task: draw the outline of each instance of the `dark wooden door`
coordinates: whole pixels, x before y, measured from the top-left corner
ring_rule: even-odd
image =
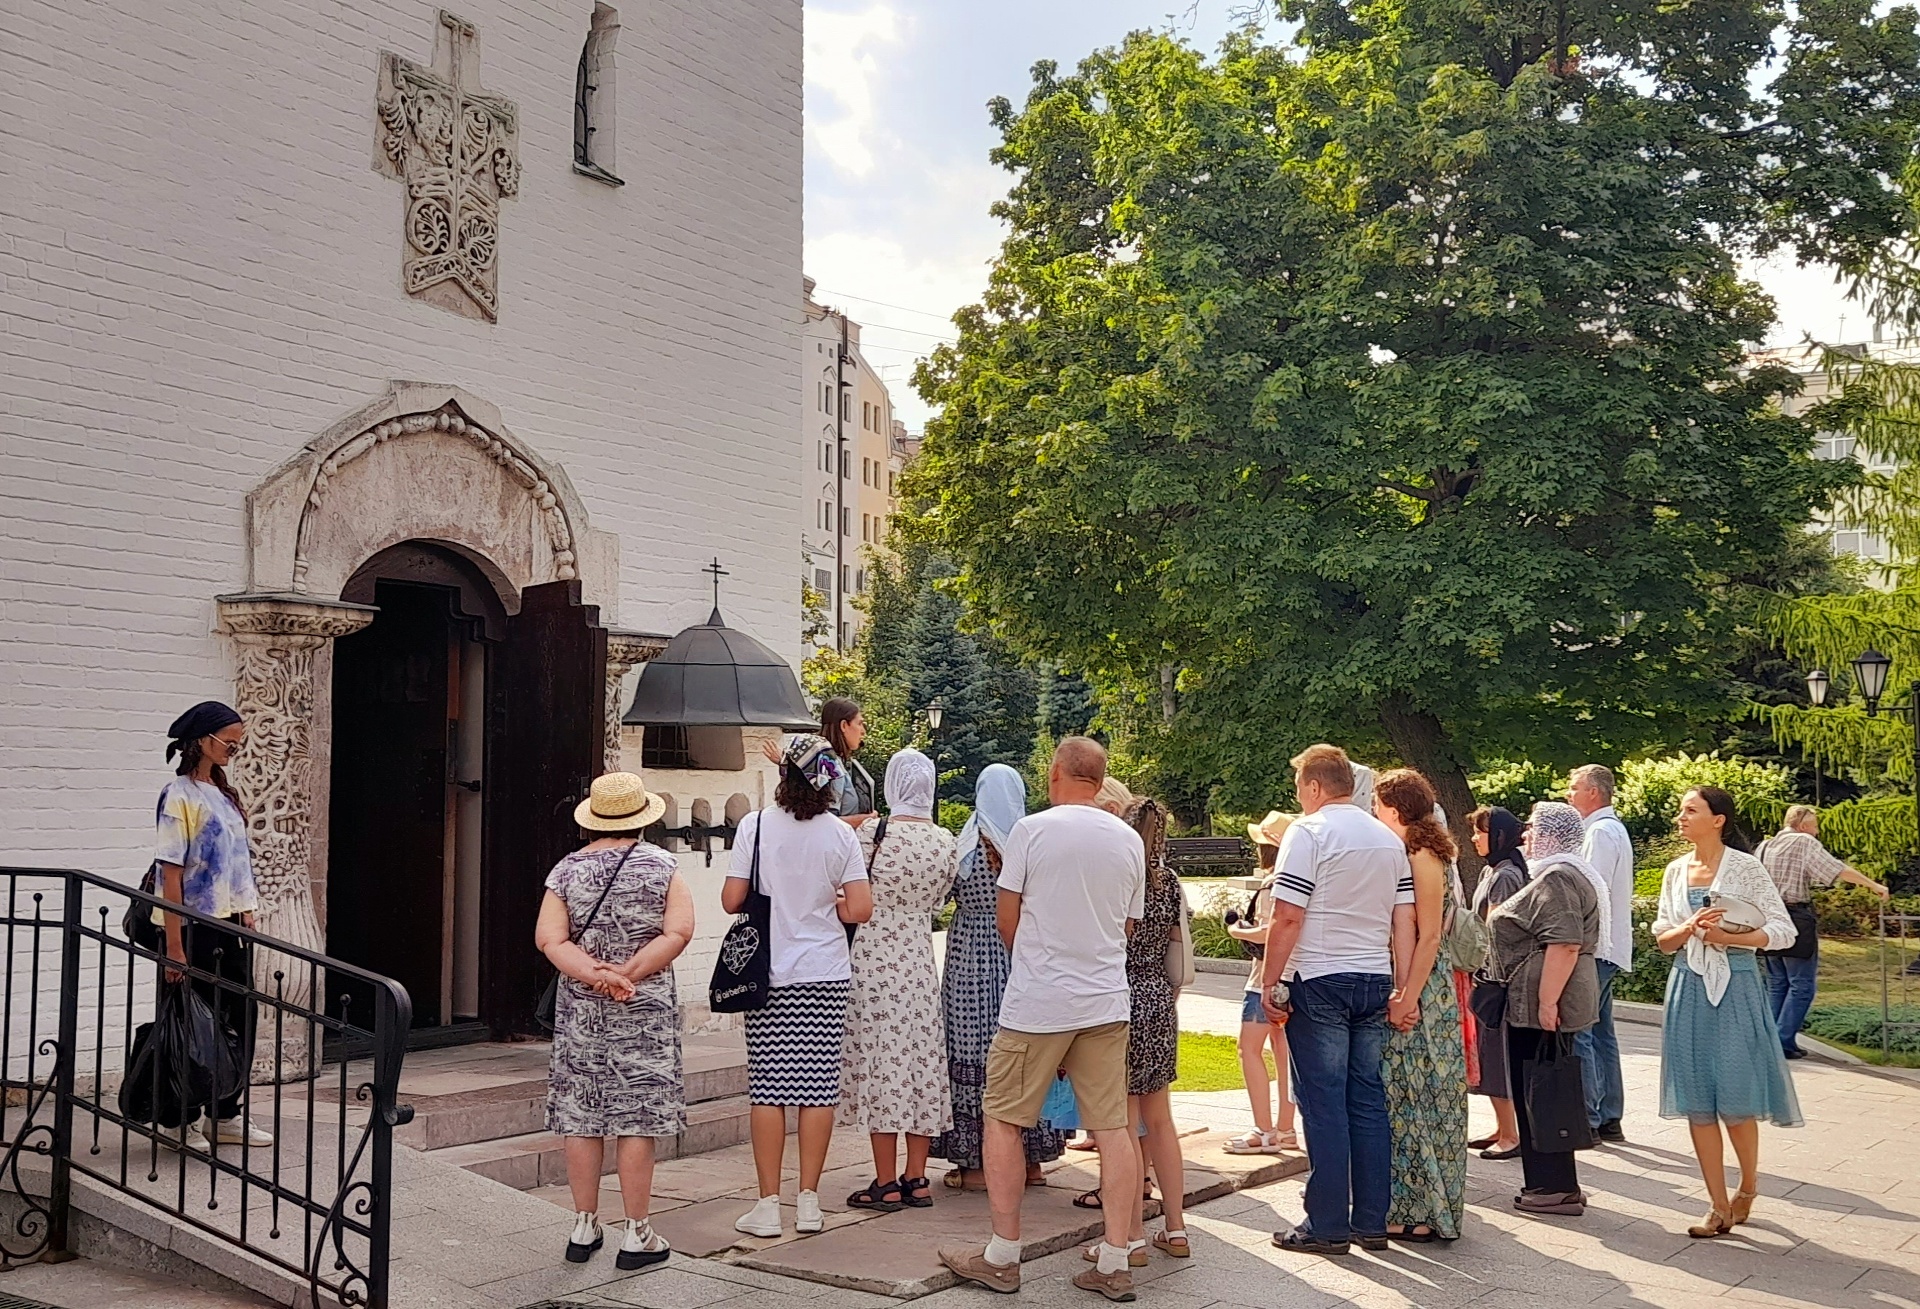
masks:
[[[334,699],[327,895],[327,953],[402,982],[412,999],[415,1026],[436,1026],[448,1020],[440,1013],[449,722],[449,650],[454,592],[444,587],[380,581],[374,593],[380,612],[368,628],[337,641],[334,653]],[[372,993],[356,994],[349,984],[333,986],[328,1008],[339,1013],[342,990],[352,996],[349,1017],[370,1021]]]
[[[522,591],[520,612],[508,621],[505,638],[490,656],[481,947],[482,1017],[498,1038],[533,1032],[532,1008],[553,971],[532,944],[545,879],[555,863],[580,843],[571,813],[604,760],[606,633],[597,621],[597,607],[583,604],[578,580],[531,586]]]

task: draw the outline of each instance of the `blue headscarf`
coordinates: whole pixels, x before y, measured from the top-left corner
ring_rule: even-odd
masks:
[[[996,848],[1004,851],[1011,828],[1027,814],[1025,781],[1016,770],[1004,764],[991,764],[983,770],[976,784],[974,811],[961,832],[958,843],[959,857],[963,868],[969,855],[979,847],[983,832]]]

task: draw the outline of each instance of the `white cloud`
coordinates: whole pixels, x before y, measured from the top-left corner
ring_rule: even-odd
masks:
[[[873,172],[879,127],[875,106],[876,82],[882,77],[881,49],[900,44],[902,24],[896,11],[886,3],[876,3],[856,12],[829,11],[810,4],[806,7],[804,46],[807,133],[824,157],[843,172],[862,179]]]

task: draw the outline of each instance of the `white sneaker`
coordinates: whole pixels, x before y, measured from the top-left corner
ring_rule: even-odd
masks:
[[[209,1153],[210,1145],[198,1122],[187,1124],[179,1129],[162,1129],[162,1143],[170,1148]],[[177,1130],[177,1137],[169,1133]]]
[[[798,1193],[796,1208],[796,1231],[803,1234],[820,1232],[823,1228],[823,1217],[817,1192],[812,1190],[803,1190]]]
[[[626,1232],[616,1259],[618,1269],[630,1271],[650,1266],[666,1261],[671,1253],[669,1243],[652,1229],[648,1219],[626,1219]]]
[[[275,1139],[272,1134],[254,1125],[243,1115],[237,1115],[231,1119],[216,1120],[209,1116],[205,1121],[204,1135],[211,1139],[217,1139],[222,1144],[246,1145],[255,1148],[272,1147]]]
[[[583,1211],[576,1214],[576,1223],[570,1235],[565,1254],[566,1261],[583,1264],[604,1242],[603,1229],[595,1213]]]
[[[780,1237],[783,1233],[778,1195],[761,1197],[750,1211],[737,1220],[734,1226],[738,1232],[761,1237]]]

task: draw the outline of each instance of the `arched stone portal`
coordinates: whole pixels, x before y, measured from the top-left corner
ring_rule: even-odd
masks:
[[[569,480],[508,430],[493,407],[456,386],[393,382],[383,396],[331,428],[267,478],[248,498],[248,590],[218,598],[219,629],[234,639],[237,707],[249,721],[249,748],[236,759],[235,780],[249,805],[264,932],[321,951],[326,941],[312,888],[326,869],[332,642],[372,623],[378,608],[342,598],[342,590],[368,561],[403,542],[425,542],[459,554],[491,582],[508,614],[518,615],[530,588],[540,588],[541,631],[553,630],[554,610],[572,605],[597,632],[597,615],[617,613],[618,538],[593,530]],[[637,634],[614,633],[612,659],[601,653],[590,680],[608,693],[590,696],[594,719],[612,722],[610,741],[595,738],[585,772],[617,754],[617,677],[658,651],[660,641]],[[306,973],[263,951],[256,961],[256,984],[304,1005],[312,1000]],[[278,1057],[263,1050],[256,1074],[302,1075],[312,1064],[302,1030],[284,1039]],[[608,649],[604,632],[593,649]]]

